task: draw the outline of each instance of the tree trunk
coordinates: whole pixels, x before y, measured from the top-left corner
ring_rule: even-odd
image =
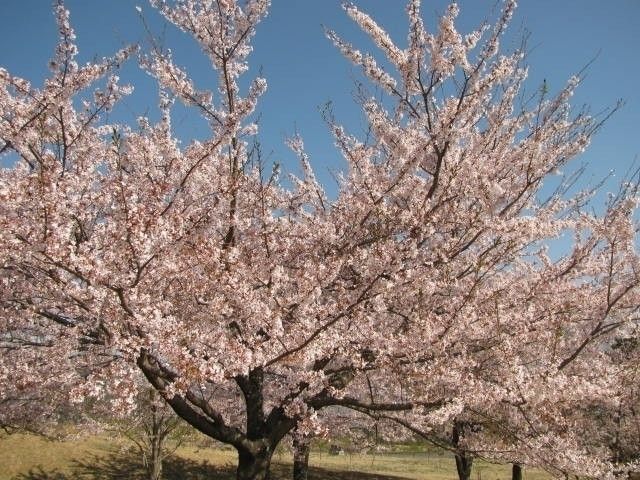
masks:
[[[149,466],[148,467],[149,480],[160,480],[162,475],[162,462],[161,453],[159,448],[153,448]]]
[[[157,407],[154,402],[155,398],[155,391],[151,391],[151,404],[150,408],[151,412],[151,418],[149,436],[150,453],[148,463],[146,466],[149,480],[160,480],[162,473],[162,443],[163,438],[161,432],[163,421],[163,417],[159,415]]]
[[[307,480],[308,476],[308,465],[310,449],[311,438],[307,436],[300,437],[298,436],[294,436],[293,441],[293,480]]]
[[[521,465],[517,463],[513,463],[512,470],[512,480],[522,480],[523,476],[522,475],[522,467]]]
[[[463,453],[456,453],[455,456],[456,466],[459,480],[470,480],[473,460],[473,456],[466,455]]]
[[[273,452],[272,449],[267,448],[261,450],[258,452],[251,452],[247,450],[238,450],[238,466],[236,472],[236,480],[269,480],[270,476],[270,464]]]
[[[459,479],[460,480],[470,480],[473,460],[473,456],[469,454],[463,449],[459,448],[464,433],[465,423],[455,420],[453,425],[451,442],[458,449],[455,454],[456,467]]]
[[[165,399],[178,416],[207,436],[235,447],[238,452],[237,480],[269,480],[270,463],[276,446],[295,426],[295,420],[288,417],[282,407],[273,408],[269,414],[265,417],[263,399],[263,370],[257,367],[246,375],[240,375],[234,378],[244,397],[246,409],[246,433],[235,427],[226,424],[219,413],[203,398],[188,390],[184,395],[174,395]],[[174,378],[172,373],[163,369],[161,362],[144,350],[137,361],[139,367],[156,390],[163,392]]]

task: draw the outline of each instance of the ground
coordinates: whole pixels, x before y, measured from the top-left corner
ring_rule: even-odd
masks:
[[[128,447],[126,443],[103,436],[94,436],[62,441],[52,441],[28,435],[13,435],[0,437],[0,480],[130,480],[143,479],[139,455]],[[310,480],[457,480],[453,458],[439,452],[405,453],[330,455],[319,449],[311,455],[311,469]],[[212,480],[233,480],[236,459],[233,451],[199,445],[195,442],[191,442],[177,450],[175,455],[165,462],[165,480]],[[474,468],[472,480],[502,480],[511,478],[509,466],[479,463]],[[283,451],[274,457],[273,480],[291,480],[291,457]],[[537,471],[525,471],[525,480],[548,480],[549,476]]]

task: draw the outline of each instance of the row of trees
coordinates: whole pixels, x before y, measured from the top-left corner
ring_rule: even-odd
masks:
[[[329,116],[328,124],[347,166],[338,179],[338,193],[329,196],[316,179],[299,136],[288,143],[300,160],[302,174],[284,185],[249,145],[258,128],[252,118],[267,81],[256,77],[245,92],[240,86],[255,29],[269,7],[269,0],[151,0],[166,19],[196,39],[219,77],[215,91],[200,90],[168,53],[155,49],[140,56],[140,65],[159,82],[161,118],[156,124],[143,117],[136,126],[107,123],[104,116],[131,88],[119,84],[115,71],[137,50],[132,47],[95,63],[79,66],[69,15],[60,1],[55,10],[61,36],[48,78],[40,89],[0,68],[0,151],[17,161],[0,176],[0,393],[0,420],[5,426],[44,422],[64,400],[108,396],[117,409],[128,410],[137,394],[140,373],[181,419],[205,434],[238,450],[237,479],[267,479],[272,453],[287,433],[307,437],[335,427],[336,411],[350,410],[350,426],[372,421],[391,438],[416,434],[454,450],[461,478],[468,478],[474,455],[544,468],[560,476],[574,474],[608,478],[634,468],[637,395],[639,276],[636,221],[637,183],[631,177],[598,216],[588,207],[593,190],[573,193],[576,179],[571,175],[543,195],[544,181],[585,149],[602,120],[571,109],[568,101],[581,80],[575,77],[556,95],[543,88],[529,97],[521,95],[527,72],[522,51],[499,54],[500,40],[516,5],[507,0],[498,22],[463,36],[454,27],[459,8],[452,3],[433,34],[424,28],[418,0],[409,0],[407,48],[399,48],[373,19],[350,3],[344,9],[386,56],[381,63],[328,30],[327,35],[385,97],[362,94],[362,109],[369,126],[366,139],[350,133]],[[210,138],[182,145],[171,129],[171,106],[176,99],[199,111],[210,126]],[[561,252],[548,252],[550,240],[568,238]]]

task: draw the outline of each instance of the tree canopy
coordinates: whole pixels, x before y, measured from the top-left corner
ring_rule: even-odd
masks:
[[[288,432],[319,432],[334,408],[346,408],[379,422],[390,422],[427,437],[450,425],[476,425],[454,446],[493,458],[541,466],[553,472],[607,477],[626,468],[604,444],[591,442],[582,435],[594,409],[619,410],[635,365],[612,353],[617,338],[637,338],[640,265],[637,252],[637,182],[631,177],[598,215],[589,208],[590,191],[571,194],[575,178],[566,178],[553,193],[542,195],[544,180],[580,154],[602,122],[570,107],[569,100],[581,78],[573,76],[557,94],[543,89],[528,99],[520,94],[527,72],[524,52],[500,53],[500,39],[516,5],[507,0],[497,22],[463,36],[454,26],[459,7],[452,3],[434,32],[424,30],[419,0],[409,0],[407,47],[398,47],[380,25],[351,3],[344,11],[368,34],[384,58],[362,52],[329,29],[327,36],[385,96],[362,93],[361,102],[370,133],[365,138],[349,132],[328,114],[327,123],[348,166],[338,177],[338,194],[330,197],[316,179],[300,135],[287,142],[299,158],[303,174],[284,183],[251,142],[258,132],[253,113],[268,84],[260,76],[241,89],[255,28],[268,11],[269,0],[151,0],[166,19],[194,37],[218,74],[218,84],[211,90],[201,90],[164,50],[127,48],[108,58],[80,66],[68,12],[60,1],[55,9],[60,35],[49,78],[40,89],[0,68],[0,151],[18,159],[0,175],[0,403],[0,422],[8,426],[43,419],[59,402],[109,394],[116,406],[125,410],[137,393],[136,374],[141,373],[180,417],[205,434],[238,449],[238,479],[265,479],[274,448]],[[141,67],[157,80],[162,117],[156,124],[141,116],[137,125],[110,124],[105,115],[132,88],[118,83],[117,67],[137,54]],[[211,126],[209,139],[182,144],[172,131],[172,104],[177,100],[197,110]],[[571,239],[561,253],[550,255],[548,243],[562,235]]]

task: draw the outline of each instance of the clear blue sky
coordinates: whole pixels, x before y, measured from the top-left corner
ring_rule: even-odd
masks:
[[[569,76],[578,71],[598,54],[574,100],[576,105],[589,104],[594,112],[613,105],[621,97],[627,105],[607,123],[582,159],[590,163],[589,174],[599,178],[612,168],[623,174],[640,152],[640,94],[637,87],[640,76],[640,0],[521,0],[505,42],[516,47],[524,29],[530,32],[530,89],[535,89],[545,78],[552,92],[561,88]],[[322,24],[333,29],[364,50],[371,46],[342,11],[339,0],[273,0],[270,14],[260,25],[255,39],[249,78],[261,67],[270,87],[259,107],[261,114],[261,140],[270,159],[289,162],[292,158],[281,141],[296,130],[302,134],[321,180],[330,183],[328,169],[340,168],[340,161],[319,112],[319,107],[331,99],[337,119],[357,133],[362,127],[359,112],[352,98],[354,70],[323,35]],[[14,73],[41,84],[56,41],[56,29],[50,2],[46,0],[0,0],[0,16],[3,20],[0,32],[0,65]],[[123,45],[145,41],[144,29],[134,6],[140,5],[151,28],[160,35],[164,22],[145,0],[67,0],[80,51],[80,62],[110,54]],[[166,27],[166,45],[172,48],[177,63],[189,67],[200,88],[215,88],[215,76],[191,39],[170,25]],[[153,117],[156,103],[155,84],[138,70],[134,60],[122,70],[121,77],[136,86],[136,93],[118,110],[118,120],[130,123],[148,110]],[[355,0],[356,4],[371,14],[402,46],[406,37],[405,0]],[[460,0],[461,13],[458,24],[462,32],[468,32],[487,17],[495,18],[495,2],[491,0]],[[186,140],[190,134],[203,135],[205,130],[188,115],[178,112],[174,122],[180,136]],[[423,0],[423,12],[427,26],[434,26],[437,13],[444,11],[448,2],[441,0]]]

